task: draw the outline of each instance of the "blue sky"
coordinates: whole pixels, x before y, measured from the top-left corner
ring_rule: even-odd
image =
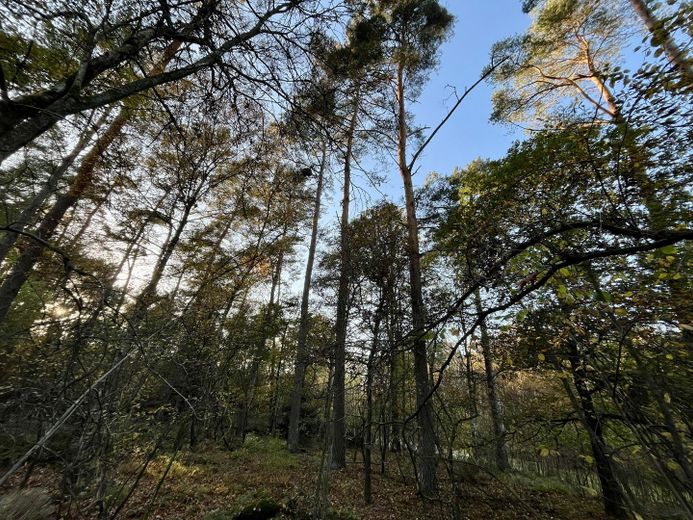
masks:
[[[454,86],[459,94],[478,79],[482,70],[488,63],[490,48],[496,42],[506,37],[525,31],[531,21],[521,10],[521,0],[446,0],[441,3],[455,16],[454,35],[441,47],[439,68],[432,72],[417,104],[409,107],[418,125],[435,127],[451,107],[455,99],[449,86]],[[522,138],[522,132],[507,126],[490,124],[492,86],[483,82],[468,96],[452,118],[431,143],[419,161],[420,170],[415,179],[415,184],[420,185],[432,170],[448,176],[456,166],[463,166],[478,157],[493,158],[502,156],[514,139]],[[393,163],[387,172],[388,180],[380,189],[395,201],[401,200],[402,188],[396,167]]]

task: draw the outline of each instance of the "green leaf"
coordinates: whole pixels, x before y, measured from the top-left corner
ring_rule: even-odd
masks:
[[[557,287],[557,292],[559,299],[563,300],[567,299],[568,295],[568,290],[566,286],[562,284]]]

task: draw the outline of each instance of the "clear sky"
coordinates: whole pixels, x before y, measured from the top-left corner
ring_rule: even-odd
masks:
[[[454,103],[455,99],[449,86],[454,86],[459,94],[478,79],[483,69],[489,62],[490,47],[496,42],[509,36],[526,31],[531,19],[521,11],[521,0],[443,0],[443,5],[455,16],[454,35],[441,47],[439,68],[432,72],[418,103],[410,108],[418,125],[433,127],[437,125]],[[448,176],[456,166],[463,166],[476,158],[494,158],[502,156],[513,141],[523,137],[523,133],[508,126],[490,124],[492,86],[484,81],[468,96],[452,118],[430,144],[419,162],[420,169],[415,179],[415,184],[420,185],[432,170]],[[387,171],[388,180],[380,189],[395,201],[402,199],[401,183],[394,164]]]

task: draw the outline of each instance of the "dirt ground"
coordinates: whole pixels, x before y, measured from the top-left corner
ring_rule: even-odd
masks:
[[[142,461],[134,457],[117,465],[116,477],[110,482],[106,493],[110,518],[129,493],[130,497],[117,514],[118,519],[211,520],[232,520],[236,518],[268,518],[254,505],[262,500],[275,505],[274,518],[310,518],[320,462],[318,454],[290,454],[277,439],[258,439],[233,452],[209,446],[197,450],[158,456],[142,471]],[[380,475],[379,466],[373,466],[373,504],[366,504],[363,499],[363,464],[350,461],[347,468],[332,472],[330,479],[330,503],[334,519],[419,519],[426,520],[456,518],[463,520],[516,519],[605,519],[598,500],[562,491],[533,488],[506,479],[502,481],[489,477],[464,480],[458,484],[457,500],[453,500],[450,481],[441,476],[441,497],[434,501],[425,501],[418,495],[411,479],[403,479],[394,463],[389,465],[389,474]],[[61,496],[59,492],[59,475],[48,466],[34,469],[26,489],[43,489],[50,495],[52,513],[49,518],[96,518],[98,511],[93,499]],[[251,516],[238,515],[244,508],[253,512]],[[133,485],[139,474],[138,485]]]

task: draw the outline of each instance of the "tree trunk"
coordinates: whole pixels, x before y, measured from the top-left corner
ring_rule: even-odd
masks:
[[[387,306],[388,312],[387,330],[388,340],[388,348],[390,352],[390,371],[389,384],[390,418],[391,420],[389,446],[386,447],[392,452],[399,453],[402,448],[402,419],[400,393],[400,387],[402,383],[402,357],[397,348],[401,339],[397,332],[397,306],[392,285],[389,285],[387,294],[388,302]]]
[[[690,63],[686,58],[685,52],[677,46],[672,36],[649,8],[645,0],[630,0],[631,5],[636,13],[642,20],[650,34],[652,35],[656,45],[660,45],[664,50],[670,62],[679,72],[685,81],[689,85],[693,83],[693,68]]]
[[[364,499],[367,504],[372,504],[372,456],[372,433],[373,411],[373,379],[374,361],[378,346],[378,338],[380,326],[382,305],[382,300],[379,306],[375,313],[373,331],[373,339],[367,362],[366,383],[366,401],[365,405],[366,419],[364,430],[363,450],[364,458]]]
[[[146,310],[153,302],[157,287],[170,258],[178,244],[188,221],[190,213],[197,200],[197,196],[193,196],[187,200],[180,220],[173,234],[167,241],[163,248],[155,267],[150,280],[147,285],[141,292],[136,301],[130,322],[131,326],[136,326],[144,319]],[[202,182],[197,191],[198,195],[202,186]]]
[[[629,516],[622,491],[612,466],[607,444],[603,434],[601,421],[595,409],[591,393],[589,389],[583,361],[580,355],[576,342],[571,339],[568,343],[568,358],[570,363],[573,380],[578,396],[583,420],[589,435],[591,446],[595,461],[598,477],[601,485],[605,511],[608,514],[616,518],[628,518]]]
[[[359,91],[357,87],[354,97],[352,113],[346,138],[347,142],[344,166],[344,181],[340,230],[341,241],[340,248],[340,273],[337,300],[336,323],[336,338],[334,350],[333,419],[332,453],[331,467],[334,469],[346,467],[346,450],[345,439],[346,435],[345,400],[345,374],[346,336],[348,320],[348,312],[349,282],[350,276],[348,246],[348,235],[350,192],[351,163],[355,131],[359,107]]]
[[[248,421],[248,413],[253,400],[259,377],[260,366],[265,355],[267,339],[274,316],[275,296],[278,287],[280,283],[281,271],[283,260],[283,254],[279,253],[277,263],[272,278],[269,302],[260,325],[260,337],[253,358],[250,370],[250,379],[247,386],[243,400],[240,407],[236,429],[236,433],[239,438],[244,439],[247,431]]]
[[[36,220],[38,211],[51,194],[57,190],[57,186],[59,182],[72,165],[77,157],[87,146],[94,135],[104,123],[111,110],[107,110],[99,119],[95,124],[89,125],[69,155],[63,158],[59,165],[53,170],[46,183],[14,220],[11,225],[13,230],[22,231],[28,225]],[[0,242],[0,265],[4,260],[12,247],[19,237],[19,234],[11,231],[5,231],[5,235]]]
[[[85,156],[77,170],[77,174],[68,191],[60,195],[39,226],[35,234],[41,241],[31,238],[26,239],[26,246],[7,277],[0,288],[0,322],[3,321],[13,301],[28,277],[29,273],[40,257],[45,247],[44,242],[50,239],[67,211],[74,205],[92,184],[95,170],[102,153],[118,136],[130,117],[130,109],[123,108],[95,144]]]
[[[475,377],[471,359],[471,352],[469,347],[465,347],[465,377],[467,385],[467,390],[470,404],[469,409],[471,417],[471,429],[472,451],[473,457],[476,461],[479,457],[479,446],[478,419],[479,415],[477,397]]]
[[[75,178],[66,193],[59,196],[55,203],[41,223],[36,234],[43,241],[49,240],[65,214],[81,197],[92,184],[96,167],[103,153],[114,141],[120,134],[130,117],[131,109],[126,105],[119,112],[103,134],[99,137],[94,145],[82,160],[76,174]],[[27,279],[29,273],[39,258],[45,247],[43,242],[33,239],[27,239],[27,246],[0,289],[0,323],[4,319],[19,291]],[[159,62],[152,67],[151,74],[158,74],[162,72],[168,63],[175,55],[181,45],[181,41],[174,41],[164,50]]]
[[[270,435],[274,436],[276,432],[278,418],[281,399],[281,388],[280,381],[281,373],[284,367],[285,356],[283,351],[286,344],[286,339],[289,323],[287,322],[281,337],[280,344],[278,351],[276,354],[276,370],[274,373],[273,384],[273,388],[269,404],[270,406]],[[275,347],[275,342],[273,338],[273,350]]]
[[[493,366],[493,356],[491,350],[487,327],[485,317],[480,323],[481,343],[484,360],[487,393],[489,401],[494,431],[494,443],[496,463],[499,470],[504,471],[510,469],[505,439],[506,433],[506,428],[502,418],[501,405],[497,390],[496,381],[496,377]],[[480,316],[483,311],[481,297],[478,288],[475,292],[475,301],[477,312]]]
[[[429,376],[426,341],[423,337],[425,327],[426,315],[423,299],[418,231],[413,184],[406,157],[407,133],[404,87],[404,66],[399,64],[397,74],[398,130],[398,163],[404,187],[408,238],[407,243],[410,277],[410,291],[413,326],[412,332],[417,405],[417,423],[420,433],[420,441],[417,452],[419,460],[418,482],[420,491],[423,496],[433,496],[437,494],[437,464],[435,430],[433,420],[432,402],[429,396],[432,388]]]
[[[321,460],[313,506],[312,517],[321,520],[327,517],[330,507],[329,495],[330,483],[330,476],[332,464],[332,458],[333,450],[331,445],[333,440],[332,436],[334,432],[333,428],[327,426],[323,431],[324,439]],[[330,363],[327,384],[325,391],[324,422],[327,423],[331,415],[331,396],[334,394],[332,389],[334,372],[333,363]]]
[[[318,175],[312,222],[311,235],[305,274],[301,303],[299,325],[297,336],[297,345],[289,422],[288,441],[288,450],[294,452],[298,451],[300,440],[300,422],[301,404],[303,397],[303,387],[307,362],[307,340],[309,328],[309,304],[312,275],[318,236],[321,201],[324,173],[326,167],[327,147],[327,142],[324,140],[320,168]]]

